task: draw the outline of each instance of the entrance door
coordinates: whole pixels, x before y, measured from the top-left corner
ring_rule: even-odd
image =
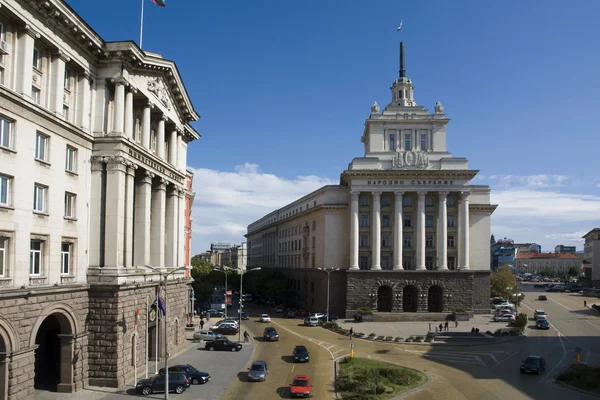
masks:
[[[443,289],[438,286],[431,286],[428,291],[428,312],[443,312]]]
[[[34,388],[56,392],[60,382],[61,360],[61,345],[59,337],[60,331],[60,325],[57,317],[53,315],[49,315],[42,323],[39,328],[36,338],[36,344],[39,346],[35,352],[35,361],[34,366],[35,370],[34,383]]]
[[[377,307],[377,312],[391,312],[392,310],[393,301],[392,292],[392,288],[388,286],[381,286],[378,288]]]
[[[403,312],[417,312],[418,306],[418,289],[414,286],[406,286],[403,290]]]

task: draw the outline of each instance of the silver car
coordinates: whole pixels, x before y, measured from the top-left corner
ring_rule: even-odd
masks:
[[[223,338],[223,335],[218,334],[213,332],[209,330],[202,330],[194,332],[193,336],[193,340],[198,341],[202,340],[203,341],[212,341],[218,338]]]
[[[268,369],[266,361],[255,361],[249,369],[248,376],[248,381],[265,381],[268,374]]]

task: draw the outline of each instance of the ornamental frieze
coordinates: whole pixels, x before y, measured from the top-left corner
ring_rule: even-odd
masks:
[[[428,157],[426,153],[421,151],[408,151],[398,150],[394,156],[392,160],[392,167],[395,169],[427,169],[429,166],[429,161]]]

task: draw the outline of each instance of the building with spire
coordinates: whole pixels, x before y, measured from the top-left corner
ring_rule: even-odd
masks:
[[[391,101],[382,111],[376,102],[372,105],[361,139],[364,146],[364,156],[353,159],[341,175],[339,185],[325,186],[249,224],[247,235],[249,258],[248,267],[277,268],[283,271],[300,294],[300,306],[315,311],[324,311],[327,306],[327,274],[318,268],[340,268],[331,275],[331,311],[349,317],[362,307],[374,308],[376,320],[429,319],[460,309],[481,313],[489,312],[490,236],[490,216],[497,206],[490,204],[490,187],[471,184],[479,170],[470,169],[466,158],[453,156],[447,149],[447,126],[449,122],[441,103],[437,101],[433,114],[415,101],[413,82],[406,76],[404,44],[400,42],[400,72],[391,87]]]

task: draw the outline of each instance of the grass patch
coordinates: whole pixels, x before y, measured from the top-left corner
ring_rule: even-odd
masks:
[[[600,368],[596,368],[583,364],[573,364],[557,377],[557,381],[559,381],[578,388],[587,391],[597,394],[600,394]]]
[[[427,378],[422,372],[412,369],[396,365],[370,359],[358,358],[349,358],[347,357],[339,362],[340,369],[337,380],[337,390],[341,395],[342,400],[380,400],[391,399],[401,392],[423,384]]]

